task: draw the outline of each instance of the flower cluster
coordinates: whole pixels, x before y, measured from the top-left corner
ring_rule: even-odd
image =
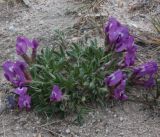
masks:
[[[105,42],[107,46],[108,46],[106,51],[110,51],[118,53],[124,53],[124,59],[119,62],[118,63],[120,68],[127,67],[134,65],[136,57],[137,46],[134,43],[134,37],[129,34],[129,31],[127,27],[119,23],[116,19],[111,17],[105,27],[105,31],[106,37]],[[132,82],[136,84],[140,84],[148,88],[153,87],[155,84],[155,74],[157,73],[158,69],[156,62],[152,61],[137,67],[136,67],[132,70],[133,72],[131,78]],[[105,84],[107,85],[111,92],[111,94],[115,94],[112,96],[116,99],[124,100],[128,98],[127,97],[125,94],[126,78],[125,74],[123,74],[121,70],[118,70],[109,76],[105,78]]]
[[[19,87],[21,87],[25,85],[25,83],[29,82],[31,80],[29,74],[26,69],[27,69],[27,64],[25,62],[19,61],[13,62],[15,61],[11,61],[7,60],[9,61],[4,62],[2,66],[4,71],[4,75],[7,80],[11,82],[14,86]]]
[[[133,73],[131,77],[132,82],[145,86],[147,88],[149,88],[155,86],[155,75],[158,71],[158,67],[156,62],[152,61],[148,61],[150,62],[146,63],[134,68]]]
[[[107,46],[109,43],[108,49],[106,50],[110,51],[111,50],[119,53],[120,52],[124,52],[124,59],[118,64],[122,67],[127,67],[133,65],[134,65],[135,60],[136,56],[137,47],[134,43],[134,37],[129,34],[129,31],[127,27],[119,23],[116,19],[111,17],[105,27],[106,40]]]
[[[14,90],[16,91],[12,91],[19,96],[18,99],[18,106],[20,110],[24,108],[26,108],[26,110],[29,110],[31,107],[30,103],[31,105],[31,98],[27,93],[28,88],[27,87],[23,87],[21,88],[19,87]]]
[[[52,92],[50,96],[50,101],[53,101],[58,102],[62,100],[62,92],[59,87],[60,86],[54,85],[53,88]]]
[[[4,75],[6,79],[12,83],[15,87],[18,87],[12,92],[15,93],[17,96],[18,94],[18,106],[20,110],[24,108],[26,108],[28,111],[31,107],[31,96],[27,93],[28,89],[26,86],[27,83],[32,82],[32,78],[30,74],[27,69],[28,69],[28,67],[32,62],[33,64],[36,57],[37,49],[37,48],[39,45],[37,41],[38,40],[32,39],[34,40],[29,40],[29,39],[23,36],[21,36],[17,38],[16,45],[16,49],[17,55],[19,55],[25,60],[23,61],[18,61],[20,60],[14,61],[8,60],[4,62],[2,66],[4,71]],[[62,100],[62,92],[59,87],[60,86],[54,85],[53,89],[50,96],[50,101],[58,102]],[[32,55],[29,57],[27,53],[27,52],[30,47],[32,50]]]
[[[21,56],[26,62],[30,64],[32,62],[34,62],[36,56],[37,48],[39,45],[37,41],[38,40],[32,39],[34,40],[29,40],[29,39],[23,36],[21,36],[17,38],[16,45],[16,50],[17,54]],[[32,54],[30,58],[27,54],[27,52],[30,47],[32,50]]]
[[[118,70],[116,71],[106,78],[105,79],[105,84],[108,85],[109,88],[113,94],[113,96],[115,99],[122,100],[126,100],[128,98],[126,94],[125,94],[126,78],[125,74],[122,74],[124,73],[120,70]]]

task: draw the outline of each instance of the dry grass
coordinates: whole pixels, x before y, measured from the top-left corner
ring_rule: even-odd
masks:
[[[74,1],[82,2],[84,5],[85,11],[88,12],[92,12],[97,13],[99,10],[100,5],[106,0],[76,0]]]
[[[155,16],[151,18],[151,23],[152,23],[155,30],[155,33],[149,33],[144,31],[142,32],[138,35],[137,36],[137,40],[138,40],[145,43],[146,44],[160,46],[160,16],[155,17]]]
[[[153,17],[152,19],[152,23],[154,27],[158,34],[160,34],[160,16],[156,16],[158,17]]]

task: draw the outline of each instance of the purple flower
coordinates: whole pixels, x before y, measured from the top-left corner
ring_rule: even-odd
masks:
[[[146,75],[146,74],[151,75],[155,74],[155,72],[156,74],[158,70],[158,66],[157,63],[153,61],[150,61],[146,63],[139,66],[135,68],[134,69],[134,73],[133,71],[134,75],[136,75],[138,77],[142,77]]]
[[[53,101],[58,102],[62,100],[62,95],[63,97],[62,92],[59,87],[60,86],[54,85],[52,92],[50,96],[50,101]]]
[[[23,71],[25,71],[28,66],[25,62],[17,60],[15,63],[15,67],[16,66],[22,70]]]
[[[112,92],[114,98],[120,100],[126,100],[127,98],[127,96],[125,95],[126,79],[125,75],[123,74],[121,70],[117,70],[117,71],[113,73],[109,76],[106,78],[105,79],[105,83],[111,91],[111,94]]]
[[[134,65],[136,57],[137,46],[136,45],[132,45],[132,46],[127,47],[127,51],[124,58],[124,63],[125,67],[131,66]]]
[[[32,62],[34,62],[36,57],[37,49],[37,48],[39,45],[38,41],[34,39],[32,41]]]
[[[20,110],[24,108],[26,108],[28,111],[31,107],[30,103],[31,105],[31,97],[30,96],[26,94],[27,95],[19,96],[18,101],[18,105]]]
[[[27,53],[28,48],[30,47],[35,50],[36,50],[39,45],[37,40],[35,39],[32,40],[32,41],[27,38],[23,36],[21,36],[17,38],[16,45],[16,50],[18,55],[22,55]]]
[[[106,39],[109,43],[111,47],[109,48],[115,49],[116,52],[120,52],[126,49],[127,45],[129,45],[131,42],[130,43],[131,39],[129,33],[129,32],[128,28],[120,24],[116,19],[111,17],[109,20],[108,25],[107,23],[104,30],[106,35]]]
[[[109,31],[114,29],[115,31],[116,29],[117,28],[122,25],[115,19],[116,18],[110,17],[108,23],[105,24],[105,26],[104,30],[106,34],[110,32]]]
[[[123,42],[125,38],[125,40],[128,38],[129,34],[128,28],[124,26],[121,26],[119,27],[115,30],[110,30],[109,33],[109,39],[110,43],[113,43],[117,45],[117,43]]]
[[[10,81],[11,81],[11,79],[15,76],[14,71],[14,62],[7,60],[9,61],[5,61],[2,66],[4,71],[4,75],[7,80]]]
[[[153,87],[155,84],[155,78],[154,78],[156,74],[158,71],[158,66],[156,62],[152,61],[149,62],[144,64],[143,64],[138,67],[134,68],[133,73],[131,79],[132,77],[132,80],[134,83],[143,85],[148,88],[149,87]]]
[[[13,91],[14,93],[20,96],[25,96],[23,95],[27,94],[28,87],[27,89],[27,87],[23,87],[21,88],[19,87],[14,90],[16,91]]]
[[[134,37],[133,36],[129,36],[127,37],[124,39],[123,39],[116,44],[116,49],[115,50],[116,52],[120,52],[125,51],[130,48],[133,47],[134,43]]]
[[[12,91],[16,94],[19,95],[18,100],[18,106],[20,110],[24,108],[26,108],[28,110],[32,107],[30,106],[31,102],[31,98],[27,93],[28,88],[27,87],[24,87],[20,88],[15,89],[15,91]]]
[[[121,70],[118,70],[116,71],[106,78],[105,77],[105,81],[106,85],[110,86],[114,86],[120,82],[123,78],[123,74]]]
[[[38,41],[35,39],[32,40],[31,48],[35,50],[36,50],[39,45]]]
[[[114,89],[114,98],[118,100],[124,100],[128,99],[128,98],[125,93],[126,81],[127,80],[122,80],[118,86]]]
[[[18,61],[15,62],[11,61],[7,61],[5,62],[4,62],[2,66],[4,71],[4,75],[6,79],[16,86],[23,86],[26,82],[26,78],[24,72],[27,66],[28,65],[24,62]]]
[[[16,46],[16,50],[18,55],[22,56],[23,59],[29,64],[34,62],[36,57],[37,48],[39,45],[38,41],[34,39],[33,40],[29,40],[29,39],[23,36],[21,36],[17,38]],[[33,49],[32,50],[32,55],[30,58],[27,54],[28,47],[29,48]]]
[[[106,51],[114,50],[116,52],[125,52],[124,55],[125,55],[123,60],[120,61],[119,66],[123,67],[127,67],[133,65],[135,65],[134,64],[136,57],[137,46],[134,43],[134,37],[129,34],[129,31],[127,27],[119,23],[116,19],[111,17],[109,20],[108,25],[107,23],[105,27],[106,41],[110,44],[108,48]]]
[[[23,36],[21,36],[17,38],[16,45],[16,51],[18,55],[23,55],[27,53],[28,46],[32,45],[31,44],[30,40],[27,38]]]

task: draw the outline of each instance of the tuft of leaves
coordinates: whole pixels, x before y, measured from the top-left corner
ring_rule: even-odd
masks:
[[[28,86],[30,87],[29,92],[32,98],[32,104],[38,112],[42,113],[44,112],[48,115],[58,114],[62,114],[64,116],[69,113],[78,113],[77,119],[79,123],[82,115],[89,111],[85,108],[87,108],[88,104],[93,104],[97,103],[104,107],[106,101],[106,97],[108,93],[107,89],[104,84],[104,78],[108,71],[112,71],[112,67],[104,68],[105,64],[109,63],[112,57],[111,53],[106,54],[104,49],[98,46],[97,40],[94,40],[89,43],[73,43],[69,45],[66,43],[68,48],[63,41],[62,35],[58,40],[57,48],[51,48],[47,47],[43,48],[41,52],[37,56],[36,63],[31,66],[30,70],[32,77],[32,83]],[[51,93],[53,85],[59,85],[63,93],[63,100],[59,102],[50,102],[49,97]]]

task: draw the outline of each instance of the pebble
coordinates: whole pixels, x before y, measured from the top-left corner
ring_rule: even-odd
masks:
[[[69,134],[71,132],[69,128],[67,130],[66,128],[66,133]]]
[[[38,23],[41,25],[45,24],[44,23],[44,21],[42,20]]]
[[[120,117],[120,121],[122,122],[124,120],[123,117]]]
[[[21,128],[18,126],[15,127],[16,131],[17,130]]]
[[[83,13],[78,13],[78,16],[81,16],[82,14]]]
[[[99,115],[99,111],[96,111],[96,114]]]
[[[90,133],[85,133],[85,136],[90,136]]]
[[[84,131],[81,129],[80,128],[79,133],[82,133]]]
[[[110,133],[109,132],[108,128],[107,130],[106,128],[106,134]]]
[[[124,136],[124,133],[122,132],[118,135],[123,136]]]
[[[106,119],[108,117],[105,115],[104,114],[103,119]]]
[[[40,121],[39,120],[35,123],[40,124]]]
[[[96,122],[96,120],[94,118],[92,121],[92,124]]]
[[[85,128],[87,126],[86,122],[85,125],[84,123],[82,127]]]
[[[10,26],[9,27],[9,31],[14,32],[16,32],[16,28],[12,25]]]
[[[117,115],[116,114],[113,115],[116,119]]]
[[[96,131],[94,132],[99,133],[100,131],[100,129],[96,129]]]

